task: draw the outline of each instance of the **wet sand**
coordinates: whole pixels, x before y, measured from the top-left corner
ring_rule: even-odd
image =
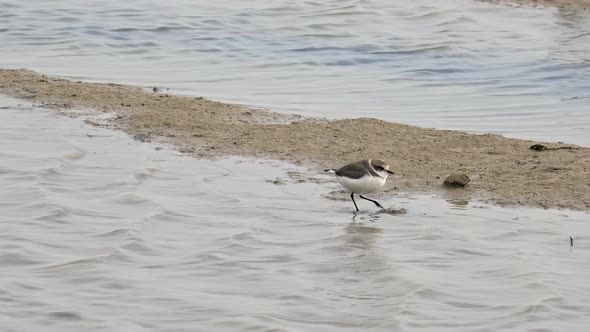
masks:
[[[123,130],[139,140],[173,144],[182,152],[192,154],[200,158],[216,158],[230,155],[272,158],[305,165],[318,172],[327,167],[335,167],[351,161],[367,158],[379,158],[389,161],[396,174],[388,183],[387,191],[410,191],[443,192],[454,197],[476,198],[502,205],[521,205],[589,210],[590,206],[590,149],[561,143],[542,143],[550,148],[573,147],[564,149],[533,151],[528,148],[537,142],[506,138],[495,134],[477,135],[462,132],[422,128],[368,118],[338,120],[334,121],[273,113],[269,111],[222,103],[200,98],[172,95],[131,86],[76,82],[48,77],[28,70],[13,70],[1,69],[0,74],[0,93],[24,99],[71,114],[80,109],[114,114],[108,121],[107,126]],[[472,180],[465,189],[444,189],[441,184],[446,176],[456,172],[465,172]]]

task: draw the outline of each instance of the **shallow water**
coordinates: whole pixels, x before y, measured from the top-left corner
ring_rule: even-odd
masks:
[[[437,1],[433,0],[407,1],[366,0],[362,1],[251,1],[221,0],[210,3],[199,1],[82,1],[66,0],[49,2],[0,0],[0,66],[27,67],[51,74],[81,79],[167,87],[178,93],[198,95],[285,111],[332,118],[353,117],[372,117],[429,127],[500,133],[510,136],[590,145],[590,13],[543,8],[512,7],[468,0]]]
[[[234,159],[203,161],[179,155],[172,150],[132,140],[123,133],[87,126],[81,121],[8,99],[0,99],[0,232],[0,325],[2,331],[358,331],[585,331],[590,323],[590,285],[588,213],[532,209],[508,209],[471,202],[467,205],[452,204],[436,196],[384,195],[378,198],[384,206],[407,208],[407,216],[378,215],[372,203],[359,202],[363,212],[354,217],[352,202],[325,198],[339,187],[323,173],[277,162]],[[298,183],[287,176],[287,171],[307,173],[327,181]],[[271,183],[276,177],[285,180],[284,186]],[[569,237],[574,236],[574,246],[570,248]]]

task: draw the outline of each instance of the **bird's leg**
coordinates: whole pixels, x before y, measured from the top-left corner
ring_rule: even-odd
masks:
[[[381,207],[381,204],[375,200],[370,199],[365,197],[361,195],[359,195],[361,198],[369,201],[372,202],[378,207],[382,209],[384,209],[382,205]]]
[[[353,202],[357,212],[359,211],[359,210],[355,201],[354,197],[354,193],[351,193],[351,198]]]

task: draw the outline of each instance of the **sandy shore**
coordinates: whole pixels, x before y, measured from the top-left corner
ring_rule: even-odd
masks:
[[[331,121],[280,114],[212,101],[202,98],[170,95],[130,86],[76,82],[48,77],[32,71],[0,69],[0,93],[28,100],[38,104],[60,110],[82,109],[115,113],[108,126],[124,130],[139,140],[171,143],[178,147],[180,151],[204,158],[237,155],[280,159],[307,165],[317,171],[327,167],[335,167],[354,160],[369,158],[379,158],[389,161],[396,174],[388,184],[387,191],[433,191],[490,201],[499,204],[567,208],[589,210],[590,206],[590,149],[571,145],[542,143],[549,147],[573,146],[573,149],[534,151],[528,148],[536,142],[506,138],[495,134],[477,135],[454,131],[429,129],[366,118]],[[443,179],[452,172],[464,172],[470,176],[472,182],[464,189],[446,190],[442,186]]]

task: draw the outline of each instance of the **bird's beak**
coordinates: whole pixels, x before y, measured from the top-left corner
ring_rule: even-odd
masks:
[[[387,170],[385,171],[389,174],[396,174],[394,172],[390,170]]]

